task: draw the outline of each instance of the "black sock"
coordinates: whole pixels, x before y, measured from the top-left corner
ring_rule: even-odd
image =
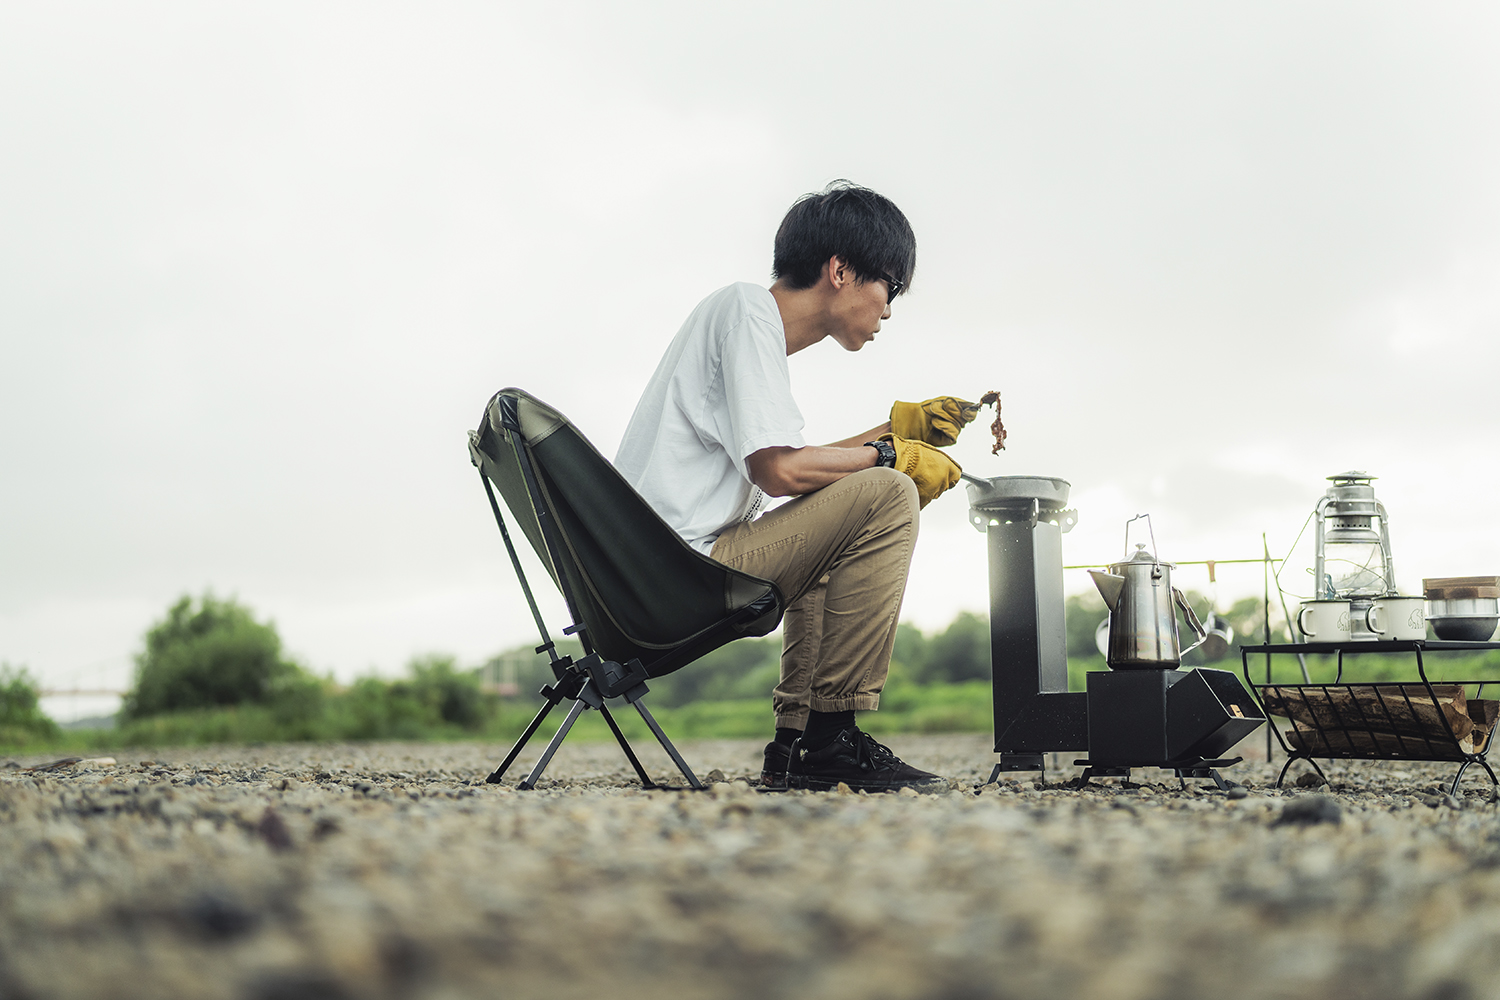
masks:
[[[803,735],[803,731],[799,729],[776,727],[774,742],[783,746],[790,747],[794,741]]]
[[[802,737],[802,748],[810,751],[819,750],[830,744],[839,733],[855,725],[855,712],[851,710],[839,712],[821,712],[814,710],[810,712],[806,730]]]

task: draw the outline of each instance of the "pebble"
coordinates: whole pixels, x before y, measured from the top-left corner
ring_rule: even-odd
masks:
[[[1342,809],[1334,799],[1326,795],[1308,795],[1288,802],[1271,825],[1313,825],[1323,823],[1339,823],[1342,819]]]
[[[1280,764],[1236,764],[1229,789],[1148,769],[1075,787],[1076,768],[1017,775],[981,788],[995,758],[983,736],[892,736],[888,742],[911,764],[950,777],[954,788],[935,796],[759,791],[762,741],[698,741],[680,747],[709,790],[642,789],[615,744],[565,743],[537,791],[515,789],[540,747],[528,748],[501,785],[483,780],[507,747],[472,744],[289,745],[144,749],[111,766],[0,767],[0,995],[259,1000],[272,997],[637,996],[742,997],[810,993],[835,999],[1101,996],[1123,1000],[1359,996],[1429,998],[1490,996],[1500,963],[1483,930],[1500,923],[1500,813],[1482,776],[1449,797],[1452,765],[1332,762],[1319,792],[1273,788]],[[638,743],[643,766],[662,784],[683,785],[664,753]]]

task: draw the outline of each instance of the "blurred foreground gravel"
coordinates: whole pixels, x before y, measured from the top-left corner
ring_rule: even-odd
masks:
[[[451,744],[293,745],[173,749],[45,772],[22,770],[40,759],[0,757],[0,998],[157,998],[612,997],[1050,998],[1387,997],[1459,1000],[1500,996],[1500,816],[1481,771],[1466,780],[1463,799],[1447,799],[1438,784],[1453,768],[1401,763],[1332,766],[1332,789],[1269,791],[1276,771],[1244,763],[1226,772],[1249,793],[1142,771],[1131,788],[1111,779],[1081,791],[1058,787],[1077,773],[1071,766],[973,793],[992,765],[988,736],[891,738],[908,761],[957,779],[949,795],[757,794],[743,780],[759,770],[759,742],[687,742],[682,749],[701,777],[717,770],[728,778],[705,793],[639,790],[613,744],[566,746],[536,792],[482,784],[504,747]],[[645,753],[648,770],[667,779],[665,755]]]

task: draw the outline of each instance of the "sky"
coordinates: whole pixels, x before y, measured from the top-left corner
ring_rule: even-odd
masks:
[[[875,343],[854,355],[827,341],[790,359],[809,440],[837,440],[884,420],[892,400],[1001,390],[1009,448],[992,457],[981,425],[952,449],[968,473],[1066,478],[1080,523],[1063,541],[1067,563],[1104,563],[1124,554],[1126,518],[1148,512],[1162,559],[1189,561],[1293,554],[1281,581],[1291,595],[1309,590],[1292,545],[1331,473],[1367,469],[1389,511],[1398,582],[1417,593],[1423,577],[1500,573],[1496,381],[1500,336],[1500,12],[1493,4],[1269,3],[698,4],[197,4],[18,3],[0,6],[0,661],[26,666],[49,688],[125,688],[144,632],[181,594],[233,596],[275,623],[290,653],[319,673],[397,675],[412,655],[446,651],[468,666],[535,636],[464,443],[493,391],[515,384],[560,408],[609,456],[660,353],[699,299],[734,280],[768,283],[772,235],[791,202],[841,177],[889,195],[910,218],[920,243],[916,279]],[[925,510],[904,615],[925,630],[987,607],[985,549],[957,489]],[[1262,566],[1182,567],[1174,581],[1227,602],[1263,590]],[[109,699],[50,699],[58,718],[94,712]],[[543,596],[554,631],[564,624],[560,599]]]

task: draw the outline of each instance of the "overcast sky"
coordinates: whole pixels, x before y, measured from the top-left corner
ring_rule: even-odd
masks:
[[[834,440],[883,420],[892,400],[1001,390],[1010,445],[994,458],[976,427],[953,450],[975,475],[1036,474],[1070,479],[1081,523],[1064,541],[1067,562],[1106,562],[1123,552],[1125,518],[1149,511],[1164,559],[1234,559],[1287,551],[1332,472],[1367,468],[1390,511],[1400,583],[1418,591],[1422,577],[1500,572],[1495,373],[1500,349],[1500,9],[1492,4],[995,3],[988,4],[5,4],[0,25],[0,659],[27,665],[50,686],[125,686],[142,633],[181,593],[233,595],[276,623],[290,651],[319,672],[395,674],[413,653],[448,650],[470,664],[534,635],[464,443],[494,389],[520,385],[563,410],[610,456],[657,358],[697,300],[733,280],[769,282],[771,238],[795,197],[844,176],[887,193],[910,217],[920,245],[916,280],[876,342],[856,355],[825,342],[790,361],[810,440]],[[926,509],[905,614],[926,629],[987,605],[984,547],[958,490]],[[1261,592],[1261,569],[1221,570],[1220,600]],[[1209,591],[1203,571],[1183,568],[1177,583]]]

